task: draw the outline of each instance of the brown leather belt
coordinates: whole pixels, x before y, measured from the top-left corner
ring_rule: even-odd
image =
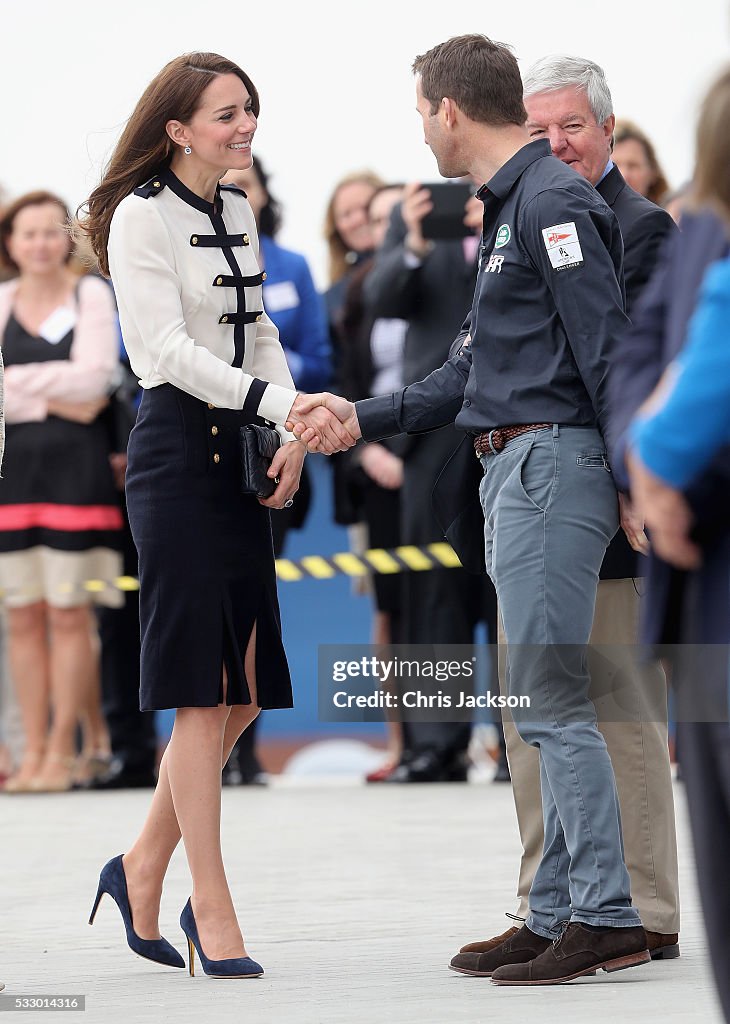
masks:
[[[537,423],[535,424],[518,425],[499,428],[477,435],[474,439],[474,447],[476,456],[499,454],[510,441],[524,433],[541,429],[549,428],[553,424],[545,423]]]

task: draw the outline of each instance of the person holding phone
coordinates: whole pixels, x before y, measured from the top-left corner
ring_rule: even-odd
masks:
[[[462,324],[473,295],[483,211],[474,194],[477,186],[468,178],[426,186],[413,181],[405,187],[401,203],[393,211],[384,243],[376,254],[373,268],[364,283],[364,296],[374,317],[401,317],[408,324],[404,348],[403,381],[408,384],[424,378],[447,358],[450,343]],[[472,644],[478,622],[486,622],[490,645],[497,645],[497,606],[493,585],[487,576],[478,578],[459,568],[405,574],[403,581],[402,643],[430,642]],[[423,545],[444,540],[432,510],[431,494],[436,478],[460,441],[451,426],[436,431],[405,439],[402,452],[404,477],[401,492],[400,530],[403,544]],[[467,751],[472,733],[469,722],[404,722],[404,744],[401,759],[387,779],[392,783],[466,781],[468,768]],[[500,720],[497,725],[500,750],[495,779],[510,781]],[[472,453],[465,453],[468,463],[463,469],[479,469]],[[493,673],[496,679],[496,646],[492,647]],[[426,237],[437,226],[439,238]]]

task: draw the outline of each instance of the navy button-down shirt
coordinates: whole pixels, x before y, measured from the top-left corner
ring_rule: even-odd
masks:
[[[547,139],[527,143],[477,193],[485,208],[477,280],[471,311],[452,349],[452,358],[424,379],[394,394],[357,402],[357,413],[365,440],[401,433],[419,433],[456,421],[457,427],[474,434],[503,426],[543,422],[603,428],[606,420],[606,384],[613,343],[627,326],[622,278],[623,246],[616,217],[591,184],[552,155]]]

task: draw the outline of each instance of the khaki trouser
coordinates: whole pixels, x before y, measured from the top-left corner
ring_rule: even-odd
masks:
[[[661,665],[636,667],[634,645],[637,633],[639,599],[633,579],[603,581],[599,582],[591,643],[605,646],[590,656],[592,687],[599,728],[604,737],[614,769],[620,805],[626,864],[631,878],[632,900],[647,930],[663,933],[679,932],[679,904],[676,832],[666,717],[656,714],[657,692],[666,699],[666,683]],[[506,709],[502,716],[523,853],[518,880],[519,917],[528,916],[528,894],[543,851],[543,824],[538,751],[521,739]],[[500,691],[505,692],[506,645],[500,622]],[[611,711],[617,689],[622,712]]]

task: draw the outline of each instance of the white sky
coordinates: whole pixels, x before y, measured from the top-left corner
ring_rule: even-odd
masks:
[[[502,0],[491,3],[395,0],[349,3],[345,0],[258,0],[214,5],[203,0],[134,0],[106,4],[100,0],[0,0],[3,30],[0,88],[3,104],[0,144],[0,184],[7,198],[41,186],[56,191],[75,207],[94,186],[123,124],[149,80],[172,57],[191,50],[214,50],[236,61],[250,74],[261,94],[262,108],[255,145],[272,175],[271,186],[285,208],[281,242],[308,255],[318,285],[326,286],[326,249],[321,237],[324,212],[332,186],[342,174],[368,166],[389,180],[437,179],[435,161],[423,143],[410,68],[413,57],[452,35],[479,30],[512,46],[522,68],[547,53],[567,53],[597,60],[607,73],[617,115],[631,117],[652,136],[672,187],[681,183],[692,171],[694,118],[704,90],[730,56],[730,5],[727,0],[572,0]]]

